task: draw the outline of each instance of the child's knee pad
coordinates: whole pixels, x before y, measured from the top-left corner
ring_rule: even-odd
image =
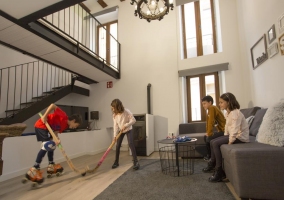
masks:
[[[56,145],[54,141],[50,140],[52,141],[47,141],[42,143],[42,149],[48,151],[54,151],[56,149]]]

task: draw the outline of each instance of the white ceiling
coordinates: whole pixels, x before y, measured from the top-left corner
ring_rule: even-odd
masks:
[[[0,40],[6,43],[23,50],[43,59],[51,62],[58,65],[96,81],[100,82],[105,81],[115,79],[98,69],[84,61],[78,58],[47,41],[36,35],[19,26],[0,16]]]
[[[62,0],[0,0],[0,9],[6,13],[17,19],[19,19],[37,11],[47,7],[61,1]]]
[[[0,40],[6,43],[49,61],[63,67],[71,70],[98,82],[110,80],[115,79],[100,70],[78,58],[36,35],[0,16]],[[61,2],[61,0],[0,0],[0,9],[4,12],[17,19],[19,19],[56,3]],[[91,11],[93,14],[92,9],[96,8],[96,10],[102,10],[102,8],[97,2],[97,0],[88,0],[83,2]],[[120,0],[104,0],[108,5],[112,4],[116,1],[118,1],[114,3],[120,2]],[[102,21],[105,18],[113,17],[114,16],[102,16]],[[117,18],[117,12],[116,15]]]

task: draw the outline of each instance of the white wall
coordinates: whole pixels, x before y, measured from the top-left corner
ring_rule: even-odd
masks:
[[[90,110],[98,110],[100,113],[100,127],[106,127],[113,126],[111,116],[110,105],[112,100],[118,98],[122,101],[125,107],[135,114],[142,114],[147,112],[147,86],[149,83],[152,85],[151,90],[152,114],[168,118],[168,131],[176,133],[178,131],[179,117],[179,105],[177,53],[177,47],[176,28],[177,24],[175,11],[171,11],[162,21],[153,21],[149,23],[134,16],[134,7],[127,2],[111,1],[106,1],[109,7],[119,5],[118,18],[118,40],[121,45],[121,80],[113,80],[113,88],[109,89],[106,88],[106,82],[102,82],[91,86],[91,98],[82,102],[88,101]],[[92,13],[99,11],[101,7],[94,3],[94,7],[90,7]],[[164,133],[166,137],[168,133]]]
[[[247,103],[243,94],[246,89],[243,84],[242,67],[240,57],[239,36],[236,6],[236,0],[219,0],[221,30],[222,40],[222,52],[194,58],[181,60],[181,47],[179,42],[178,69],[181,70],[195,68],[222,63],[229,62],[229,70],[225,71],[226,82],[224,83],[226,92],[231,92],[234,94],[241,105],[241,107],[247,107]],[[179,32],[178,37],[181,36]]]
[[[75,94],[68,95],[72,100],[72,105],[85,105],[89,106],[90,111],[96,110],[100,112],[99,128],[113,127],[111,117],[110,104],[113,99],[117,98],[121,99],[125,107],[130,109],[135,114],[147,113],[147,84],[152,83],[151,92],[152,114],[164,117],[168,119],[168,132],[178,133],[178,126],[182,121],[182,116],[181,96],[178,75],[178,70],[187,69],[220,63],[229,62],[229,70],[224,73],[226,77],[224,87],[228,91],[234,93],[239,101],[242,107],[248,107],[248,103],[243,93],[250,93],[249,88],[244,86],[240,47],[236,0],[219,0],[220,10],[221,32],[222,36],[223,52],[215,54],[183,60],[181,60],[179,30],[178,7],[171,11],[162,21],[153,21],[150,23],[133,16],[134,11],[134,7],[126,2],[105,1],[111,7],[119,4],[118,19],[118,40],[121,44],[121,80],[113,80],[113,88],[107,89],[106,82],[101,82],[90,86],[90,97],[85,97]],[[100,6],[90,7],[92,13],[100,10]]]
[[[258,106],[267,107],[284,97],[284,93],[282,88],[283,76],[284,73],[283,62],[284,57],[279,53],[266,61],[254,70],[252,68],[250,49],[264,33],[267,37],[267,32],[273,24],[275,24],[276,32],[276,40],[273,42],[277,42],[280,35],[279,31],[278,20],[279,17],[284,14],[284,0],[251,0],[249,1],[245,0],[237,1],[240,36],[241,38],[240,42],[241,46],[242,63],[244,79],[244,84],[248,89],[249,93],[245,93],[246,102],[252,102],[253,105]]]
[[[90,85],[90,98],[76,94],[71,94],[61,100],[60,104],[88,106],[90,111],[99,111],[100,117],[98,124],[99,128],[105,129],[113,126],[110,108],[110,104],[113,99],[118,98],[135,114],[147,113],[147,84],[151,83],[152,113],[163,121],[168,122],[168,128],[160,125],[154,130],[159,134],[154,138],[161,139],[167,136],[168,132],[177,133],[179,124],[182,118],[180,100],[178,70],[187,69],[220,63],[229,62],[229,70],[225,72],[224,85],[225,90],[235,94],[242,107],[259,106],[266,107],[283,97],[283,91],[280,86],[284,69],[281,65],[283,57],[279,54],[268,60],[256,69],[252,70],[250,55],[250,49],[257,40],[275,23],[278,40],[279,34],[277,20],[284,11],[284,0],[252,0],[248,1],[242,0],[219,0],[221,28],[223,51],[219,53],[185,60],[181,60],[179,30],[178,9],[176,8],[172,11],[161,21],[153,21],[149,23],[134,16],[134,8],[127,2],[105,0],[110,7],[119,4],[118,22],[118,40],[121,44],[121,80],[113,80],[113,88],[107,89],[106,82]],[[90,8],[92,13],[101,9],[96,3],[95,9]],[[28,121],[29,127],[33,127],[35,119]],[[38,149],[36,144],[33,148]],[[2,48],[1,52],[6,53]],[[6,54],[8,58],[10,54]]]
[[[98,110],[100,113],[100,118],[99,125],[103,128],[112,126],[112,122],[110,108],[110,104],[113,99],[117,98],[121,99],[125,107],[130,109],[135,114],[147,113],[147,85],[151,82],[151,94],[152,110],[153,114],[164,117],[168,119],[168,132],[178,133],[178,124],[183,121],[181,118],[178,70],[180,70],[226,62],[230,63],[229,70],[225,72],[226,78],[226,90],[234,93],[237,97],[243,107],[247,107],[243,95],[244,88],[242,78],[242,70],[240,58],[238,27],[236,7],[236,1],[232,1],[220,0],[220,13],[221,27],[223,42],[223,52],[215,54],[185,60],[181,60],[179,44],[179,28],[178,9],[176,8],[172,11],[161,21],[153,21],[150,23],[133,16],[134,11],[134,7],[126,2],[119,2],[107,1],[109,7],[119,4],[118,21],[118,40],[121,44],[121,80],[113,80],[113,88],[109,89],[106,88],[106,82],[91,85],[90,90],[91,94],[89,98],[83,97],[73,94],[69,97],[73,99],[73,104],[88,105],[90,110]],[[94,8],[90,8],[92,12],[98,12]],[[97,5],[96,9],[101,8]]]

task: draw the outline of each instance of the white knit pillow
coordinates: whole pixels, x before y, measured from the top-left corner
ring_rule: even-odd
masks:
[[[258,133],[256,137],[256,140],[261,143],[268,144],[275,146],[283,147],[284,145],[284,100],[281,100],[281,101],[270,107],[268,109],[266,113],[263,118],[263,120],[260,126]]]

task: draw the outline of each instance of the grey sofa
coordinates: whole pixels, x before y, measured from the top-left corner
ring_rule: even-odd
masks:
[[[193,138],[197,138],[196,146],[195,151],[195,157],[202,157],[206,156],[207,152],[204,140],[204,136],[206,132],[206,122],[197,122],[195,123],[184,123],[179,125],[179,136],[187,136]],[[254,108],[241,109],[240,111],[244,114],[245,118],[255,115],[256,111],[260,109],[260,107],[252,107]]]
[[[221,150],[224,161],[224,169],[229,180],[233,186],[236,193],[241,199],[279,199],[284,200],[284,147],[280,147],[259,143],[255,141],[258,130],[262,122],[262,119],[267,109],[261,109],[256,112],[255,117],[250,127],[250,143],[227,145],[222,145]]]

